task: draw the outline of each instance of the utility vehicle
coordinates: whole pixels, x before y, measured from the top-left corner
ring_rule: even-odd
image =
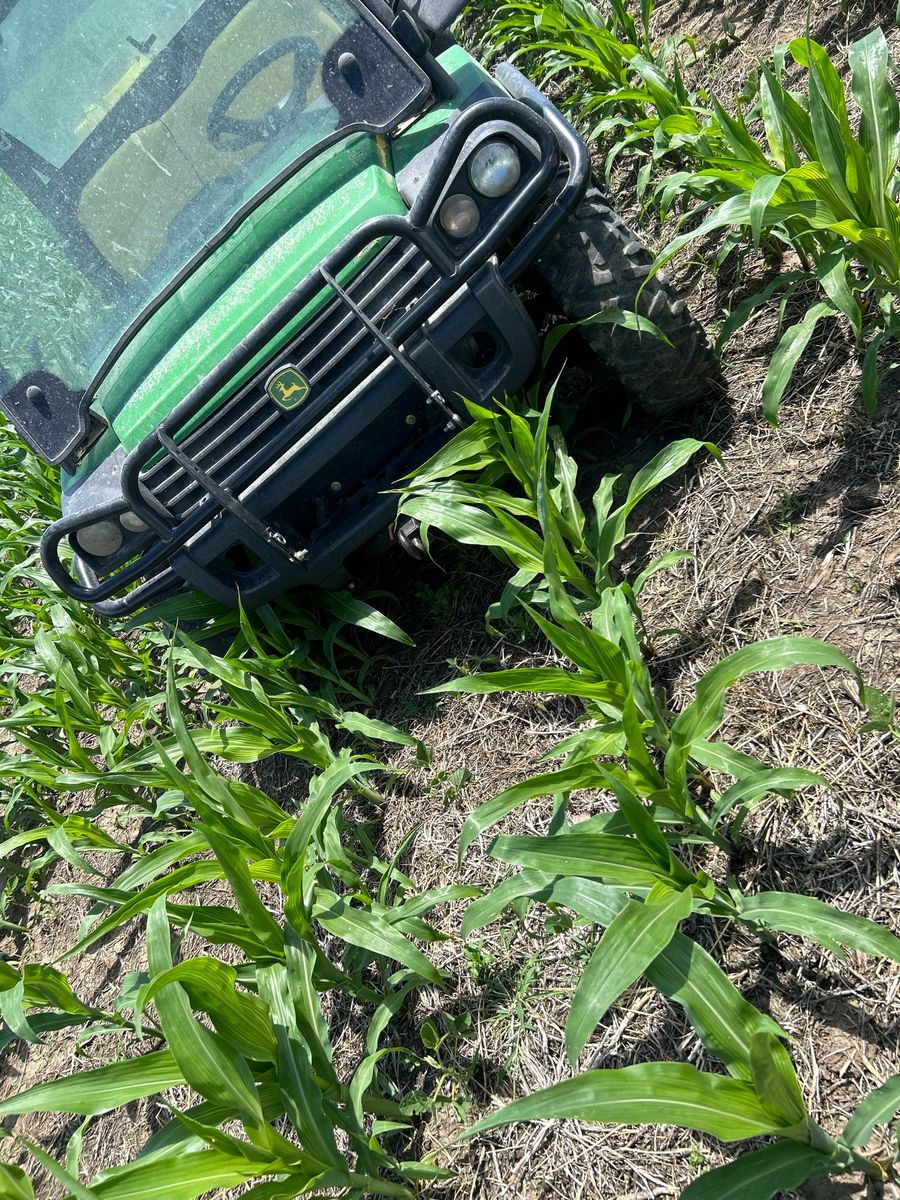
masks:
[[[255,606],[298,584],[337,585],[346,579],[356,553],[390,526],[397,503],[385,490],[431,455],[466,418],[462,397],[489,402],[517,389],[535,368],[539,337],[516,288],[525,279],[554,312],[580,319],[612,304],[632,308],[651,258],[591,185],[588,148],[553,105],[509,63],[490,76],[448,35],[462,0],[207,0],[0,0],[0,403],[23,439],[62,474],[62,516],[46,531],[41,554],[59,588],[110,616],[180,590],[197,589],[225,603]],[[584,330],[598,352],[645,407],[658,412],[692,400],[705,386],[711,359],[702,332],[664,282],[655,276],[640,294],[639,307],[663,329],[670,343],[606,326]]]

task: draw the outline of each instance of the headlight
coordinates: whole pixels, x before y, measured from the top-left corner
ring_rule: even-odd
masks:
[[[78,545],[85,553],[98,557],[104,557],[115,553],[122,547],[124,536],[121,527],[114,520],[103,520],[78,529],[75,537]]]
[[[521,162],[518,152],[510,143],[503,141],[490,141],[478,148],[471,161],[469,171],[472,184],[478,192],[487,197],[494,198],[505,196],[516,186],[521,176]]]
[[[472,235],[477,229],[480,222],[480,213],[476,202],[469,196],[460,194],[449,197],[443,204],[440,211],[440,222],[447,233],[454,238],[463,239]]]
[[[130,510],[126,510],[119,515],[119,521],[126,530],[133,533],[140,533],[144,532],[149,528],[143,520]]]

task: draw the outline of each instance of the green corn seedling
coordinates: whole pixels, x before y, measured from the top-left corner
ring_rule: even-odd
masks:
[[[747,674],[807,663],[840,667],[859,679],[857,669],[839,651],[811,639],[783,638],[742,648],[712,668],[697,683],[694,700],[675,716],[656,696],[638,642],[640,582],[615,582],[615,555],[627,536],[627,517],[638,501],[703,447],[697,442],[676,443],[636,474],[624,503],[614,508],[615,479],[606,478],[595,493],[590,521],[576,498],[577,470],[559,438],[550,443],[548,402],[542,412],[472,410],[477,423],[409,484],[402,505],[428,524],[469,541],[485,536],[484,517],[500,524],[506,539],[502,552],[516,569],[510,589],[554,647],[577,669],[525,668],[461,677],[435,692],[524,691],[576,696],[584,703],[592,725],[549,753],[567,752],[563,767],[516,785],[469,815],[462,832],[461,855],[476,837],[529,799],[550,794],[557,800],[548,836],[497,837],[490,848],[494,858],[522,869],[468,907],[462,930],[465,937],[497,919],[506,907],[539,902],[604,928],[573,995],[565,1032],[568,1062],[575,1067],[594,1030],[621,994],[642,976],[684,1008],[705,1049],[724,1063],[731,1080],[671,1062],[589,1072],[512,1103],[474,1126],[469,1136],[511,1121],[566,1116],[601,1122],[676,1124],[731,1141],[771,1134],[777,1141],[692,1184],[684,1197],[753,1196],[762,1200],[813,1175],[859,1171],[881,1181],[891,1176],[894,1162],[868,1158],[855,1149],[872,1131],[868,1113],[889,1121],[900,1104],[896,1079],[870,1097],[843,1136],[835,1140],[810,1119],[780,1029],[741,998],[711,958],[678,929],[690,917],[739,922],[761,935],[776,929],[810,938],[840,954],[844,946],[900,962],[900,939],[880,925],[805,896],[771,892],[744,897],[734,885],[721,889],[704,871],[695,871],[676,853],[679,844],[708,840],[729,848],[716,826],[739,813],[731,831],[763,795],[826,781],[797,769],[768,768],[712,739],[723,717],[727,689]],[[565,799],[573,788],[604,789],[616,800],[616,811],[570,824]],[[737,781],[700,807],[693,786],[710,766]],[[495,478],[504,467],[523,493],[504,506]]]
[[[763,235],[793,247],[803,260],[805,272],[785,275],[776,285],[744,301],[725,323],[721,343],[780,287],[794,290],[799,283],[815,281],[825,295],[785,332],[772,359],[763,389],[764,414],[773,424],[793,369],[821,319],[846,318],[863,353],[862,395],[869,412],[874,408],[879,380],[878,357],[882,345],[900,334],[900,213],[897,170],[900,163],[900,106],[892,81],[893,67],[884,33],[878,28],[850,46],[851,90],[859,116],[859,132],[855,133],[845,87],[824,48],[807,37],[793,40],[788,49],[793,61],[807,72],[807,95],[795,95],[782,83],[783,54],[776,57],[776,68],[762,67],[759,108],[766,140],[756,139],[741,116],[732,118],[716,103],[716,116],[725,144],[723,152],[701,152],[700,142],[693,147],[699,170],[679,177],[678,187],[701,196],[709,212],[695,229],[676,238],[659,259],[661,265],[691,241],[728,227],[744,230],[758,244]]]

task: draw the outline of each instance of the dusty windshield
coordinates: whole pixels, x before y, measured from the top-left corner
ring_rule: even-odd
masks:
[[[0,398],[38,371],[52,373],[74,391],[85,388],[115,342],[160,290],[215,237],[235,213],[302,153],[344,127],[398,113],[422,90],[421,76],[404,58],[391,59],[392,46],[350,0],[0,0]]]

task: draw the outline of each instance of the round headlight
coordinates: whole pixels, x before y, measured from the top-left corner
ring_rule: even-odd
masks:
[[[149,528],[143,520],[130,510],[126,510],[120,514],[119,521],[126,530],[133,533],[140,533],[144,532]]]
[[[80,528],[76,534],[76,541],[81,549],[92,556],[103,557],[116,553],[122,546],[124,539],[123,531],[118,524],[111,520],[103,520]]]
[[[521,176],[521,162],[518,152],[510,143],[503,141],[490,141],[478,148],[471,161],[469,171],[472,184],[478,192],[487,197],[494,198],[505,196],[516,186]]]
[[[440,222],[447,233],[454,238],[462,239],[471,236],[477,229],[480,222],[480,214],[477,204],[470,196],[460,194],[449,197],[443,204],[440,211]]]

